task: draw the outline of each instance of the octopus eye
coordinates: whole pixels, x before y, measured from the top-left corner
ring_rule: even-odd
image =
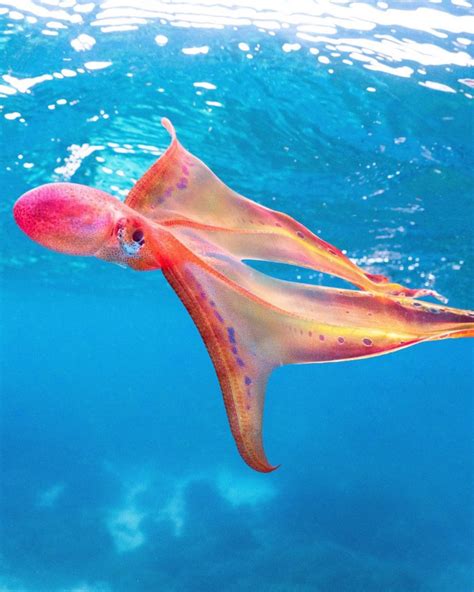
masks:
[[[122,250],[127,257],[135,257],[139,252],[145,243],[144,234],[143,230],[139,228],[130,228],[131,225],[127,219],[123,218],[118,221],[116,225],[116,230],[115,230],[118,242]]]
[[[142,230],[140,229],[138,229],[134,231],[132,236],[132,240],[137,243],[142,244],[144,243],[144,234]]]

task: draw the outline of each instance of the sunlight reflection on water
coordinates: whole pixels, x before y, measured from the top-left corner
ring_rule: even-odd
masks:
[[[386,72],[396,76],[410,77],[416,73],[427,76],[426,66],[473,66],[474,60],[468,52],[471,42],[468,36],[474,32],[474,17],[467,12],[472,5],[464,0],[454,0],[448,8],[464,9],[462,14],[452,14],[444,10],[438,0],[431,0],[432,6],[417,7],[407,4],[392,9],[385,1],[374,4],[341,0],[333,2],[259,0],[255,2],[227,0],[218,3],[202,0],[179,3],[148,0],[107,0],[103,2],[78,3],[74,0],[0,0],[0,13],[7,21],[2,34],[7,35],[24,20],[24,29],[41,21],[43,35],[58,36],[65,31],[76,36],[69,41],[76,51],[87,51],[95,45],[99,28],[101,34],[131,31],[155,22],[177,28],[196,28],[202,31],[215,29],[253,27],[270,36],[282,33],[287,41],[281,45],[284,52],[310,51],[320,63],[333,67],[340,61],[349,64],[359,63],[366,69]],[[3,96],[26,91],[34,85],[59,76],[61,71],[23,80],[3,73],[4,85],[0,85],[0,92]],[[427,78],[419,82],[427,87],[444,92],[462,92],[471,98],[460,79],[454,87]],[[209,53],[209,46],[182,47],[183,54],[192,55]],[[259,50],[243,42],[239,46],[251,60]],[[417,36],[420,32],[428,34],[432,38],[429,43],[417,41]],[[169,37],[159,34],[155,40],[160,47],[166,45]]]

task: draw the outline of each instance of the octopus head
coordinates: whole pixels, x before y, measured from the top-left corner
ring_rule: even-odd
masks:
[[[111,203],[112,197],[101,191],[70,183],[55,183],[44,185],[29,191],[19,198],[14,207],[14,218],[19,227],[34,241],[50,249],[64,253],[75,255],[95,255],[100,248],[105,244],[114,229],[114,218]]]

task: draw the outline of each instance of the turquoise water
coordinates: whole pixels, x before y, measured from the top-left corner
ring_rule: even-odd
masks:
[[[40,183],[67,180],[105,189],[121,199],[167,146],[168,136],[158,122],[163,115],[171,118],[184,145],[203,160],[231,187],[263,204],[291,214],[367,268],[409,285],[434,287],[458,307],[473,308],[472,258],[473,180],[472,79],[474,18],[468,1],[361,3],[338,2],[190,1],[181,3],[108,0],[101,2],[0,0],[0,140],[1,222],[0,581],[1,592],[188,592],[217,590],[279,592],[470,592],[474,586],[472,344],[466,340],[425,344],[388,356],[356,362],[279,368],[270,378],[265,413],[265,443],[269,460],[282,466],[270,475],[257,474],[243,464],[233,444],[213,368],[190,318],[159,272],[142,274],[97,261],[54,254],[29,241],[14,224],[10,210],[17,196]],[[265,268],[293,280],[328,283],[329,279],[302,269]]]

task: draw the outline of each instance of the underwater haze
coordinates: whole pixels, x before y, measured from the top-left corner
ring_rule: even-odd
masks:
[[[282,466],[272,474],[257,474],[242,462],[231,437],[217,379],[196,327],[160,272],[139,273],[96,260],[55,254],[30,241],[13,222],[12,205],[23,192],[46,182],[70,181],[100,188],[123,200],[134,183],[165,150],[170,138],[159,122],[164,115],[172,121],[184,146],[208,164],[230,187],[260,203],[293,216],[369,270],[412,287],[433,287],[458,308],[473,308],[473,67],[474,13],[468,0],[357,2],[250,0],[103,0],[0,0],[0,282],[0,592],[471,592],[474,588],[473,346],[463,339],[422,344],[388,356],[344,363],[283,367],[271,375],[266,398],[264,441],[269,461]],[[328,284],[332,279],[307,270],[269,265],[264,269],[287,279]]]

